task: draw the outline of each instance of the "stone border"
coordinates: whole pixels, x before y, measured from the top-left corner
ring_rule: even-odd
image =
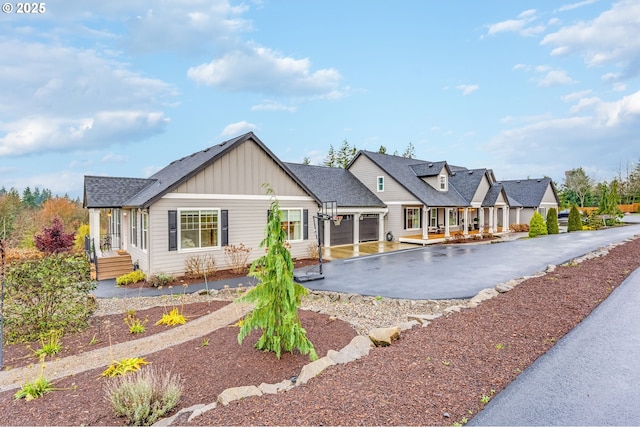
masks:
[[[274,384],[263,383],[258,386],[242,386],[229,388],[220,393],[216,401],[209,404],[199,404],[182,409],[172,416],[156,422],[153,426],[169,426],[178,416],[189,414],[188,421],[216,408],[220,404],[225,406],[234,401],[267,394],[276,394],[290,390],[309,381],[331,366],[348,363],[366,356],[374,346],[389,346],[394,341],[400,338],[401,331],[408,330],[419,325],[425,328],[434,320],[442,316],[441,314],[416,314],[407,316],[407,321],[397,326],[385,328],[375,328],[370,331],[368,337],[361,335],[354,337],[350,343],[339,351],[329,350],[326,356],[304,366],[297,377]],[[475,296],[463,304],[451,306],[444,310],[445,315],[476,307],[481,303],[511,290],[524,281],[534,277],[540,277],[555,270],[557,266],[549,264],[544,272],[539,272],[532,275],[510,280],[482,290]],[[576,265],[590,259],[606,255],[613,248],[634,240],[640,236],[635,236],[616,243],[613,243],[566,262],[561,265]]]

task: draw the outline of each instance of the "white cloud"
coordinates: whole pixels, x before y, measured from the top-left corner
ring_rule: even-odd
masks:
[[[159,80],[144,77],[127,69],[124,64],[106,59],[95,51],[40,43],[5,39],[0,42],[0,66],[3,70],[3,77],[0,81],[0,113],[3,117],[0,127],[0,154],[10,156],[25,155],[43,150],[64,151],[81,148],[103,147],[118,142],[125,143],[145,138],[163,131],[169,121],[159,109],[177,93],[173,87]]]
[[[554,46],[551,54],[555,56],[576,54],[582,56],[587,66],[600,66],[610,64],[616,66],[622,65],[627,76],[634,76],[640,73],[640,37],[634,36],[640,33],[640,2],[633,0],[623,0],[613,4],[610,10],[604,12],[594,19],[588,22],[582,21],[572,25],[563,27],[559,30],[544,37],[540,44]]]
[[[572,102],[584,97],[592,93],[592,90],[584,90],[582,91],[574,92],[566,95],[560,98],[565,102]]]
[[[585,0],[580,2],[569,4],[567,4],[562,6],[555,11],[559,12],[562,12],[571,10],[575,9],[595,3],[598,0]]]
[[[251,107],[251,111],[282,111],[295,112],[298,108],[294,106],[289,106],[276,102],[270,101],[266,101],[262,103],[255,105]]]
[[[478,90],[479,89],[479,85],[469,85],[463,84],[457,86],[457,90],[458,88],[465,96],[470,94]]]
[[[536,11],[537,10],[532,9],[521,12],[516,19],[511,19],[488,25],[487,35],[493,35],[505,32],[512,32],[524,36],[534,36],[541,33],[545,30],[544,24],[532,25],[533,22],[537,20]]]
[[[285,56],[268,48],[260,47],[249,47],[248,49],[232,51],[210,62],[188,69],[188,77],[198,83],[213,86],[225,91],[236,92],[244,91],[289,96],[299,96],[303,97],[334,94],[339,90],[340,74],[337,70],[330,68],[311,71],[311,62],[308,58],[300,59]]]
[[[246,121],[241,121],[239,122],[233,123],[226,126],[223,130],[220,136],[223,137],[233,137],[252,131],[260,129],[254,124],[250,123]]]
[[[540,79],[538,81],[538,85],[541,87],[547,87],[560,85],[571,84],[576,82],[575,80],[569,77],[566,71],[562,70],[550,70]]]

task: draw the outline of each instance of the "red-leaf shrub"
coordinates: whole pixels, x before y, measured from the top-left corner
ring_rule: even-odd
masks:
[[[66,233],[64,230],[64,224],[60,218],[57,217],[52,220],[51,228],[43,227],[41,234],[35,236],[35,245],[37,249],[48,254],[67,252],[71,250],[74,244],[74,234]]]

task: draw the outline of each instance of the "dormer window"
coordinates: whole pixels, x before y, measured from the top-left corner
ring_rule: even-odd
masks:
[[[447,175],[443,174],[442,173],[439,177],[440,192],[441,191],[446,191],[448,190],[448,186]]]

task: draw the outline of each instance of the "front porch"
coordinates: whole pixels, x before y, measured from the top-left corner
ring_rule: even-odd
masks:
[[[442,243],[452,239],[467,238],[478,238],[474,236],[502,235],[509,231],[507,230],[503,232],[503,226],[497,226],[495,231],[491,234],[488,226],[480,230],[469,230],[466,235],[461,231],[451,231],[448,237],[443,233],[428,233],[426,238],[421,234],[399,237],[399,243],[408,243],[424,245]]]

